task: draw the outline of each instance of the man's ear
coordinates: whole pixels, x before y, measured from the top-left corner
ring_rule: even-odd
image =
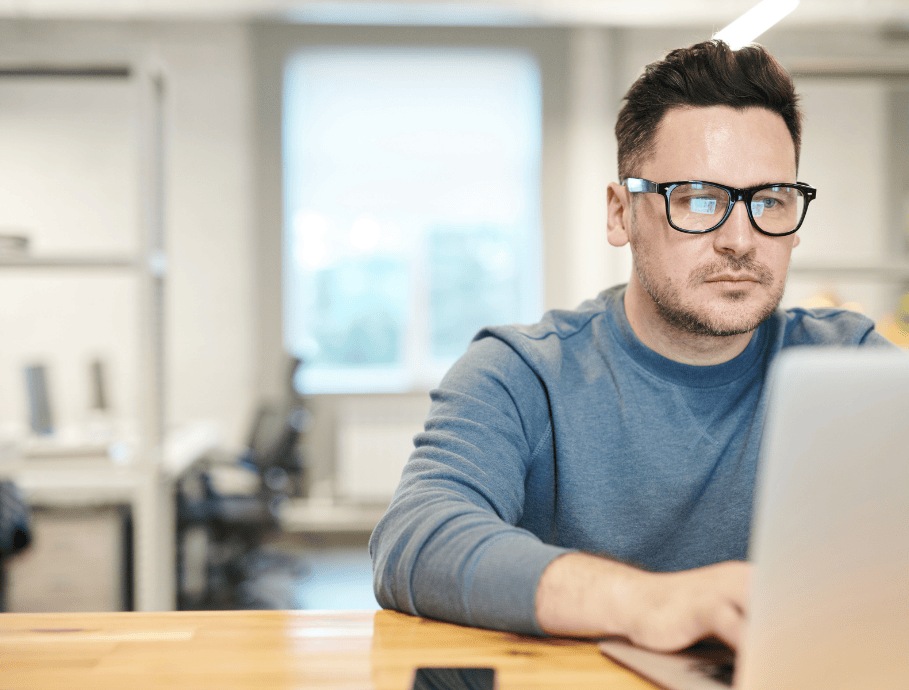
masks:
[[[612,246],[621,247],[628,243],[629,239],[628,227],[631,221],[631,195],[626,187],[614,182],[608,184],[607,193],[608,214],[607,219],[607,240]]]
[[[792,247],[794,248],[798,246],[800,242],[800,238],[798,234],[796,233],[793,237],[793,242]]]

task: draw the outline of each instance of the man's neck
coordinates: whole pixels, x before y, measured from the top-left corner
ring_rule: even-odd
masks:
[[[729,361],[743,352],[753,336],[753,332],[730,336],[714,336],[693,334],[667,323],[650,297],[637,281],[632,280],[629,284],[624,297],[624,306],[627,318],[632,329],[642,343],[664,357],[685,364],[700,366],[716,365]]]

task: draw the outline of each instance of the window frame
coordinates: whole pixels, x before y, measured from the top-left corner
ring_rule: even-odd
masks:
[[[568,89],[564,78],[569,66],[571,29],[566,27],[530,27],[344,26],[257,24],[251,30],[251,53],[255,92],[254,126],[256,211],[255,254],[258,293],[255,298],[257,363],[255,390],[260,397],[276,396],[286,383],[282,379],[287,355],[284,350],[282,272],[273,269],[283,266],[282,92],[285,62],[295,54],[305,49],[426,48],[476,49],[481,50],[511,49],[523,51],[533,56],[539,66],[542,108],[541,190],[540,209],[543,305],[558,303],[559,281],[554,278],[564,271],[566,248],[560,238],[566,222],[566,191],[564,183]],[[432,387],[428,377],[417,376],[409,393],[424,393]]]

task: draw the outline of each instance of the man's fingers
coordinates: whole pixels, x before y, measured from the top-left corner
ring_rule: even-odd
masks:
[[[714,584],[717,597],[710,612],[708,626],[713,633],[731,647],[735,649],[740,648],[744,632],[750,574],[750,565],[740,562],[725,562],[712,567],[707,570],[720,578]]]
[[[636,644],[658,651],[679,651],[704,638],[716,637],[737,650],[742,644],[747,606],[749,565],[739,562],[727,562],[694,570],[658,575],[647,581],[650,589],[635,625],[629,631],[628,637]]]
[[[728,645],[734,649],[740,649],[743,639],[745,623],[745,618],[743,610],[738,606],[730,602],[724,605],[720,606],[715,615],[712,627],[715,635]]]

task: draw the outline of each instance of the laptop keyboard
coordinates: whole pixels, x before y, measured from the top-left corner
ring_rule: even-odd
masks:
[[[696,669],[708,677],[724,685],[732,687],[734,672],[734,663],[730,661],[714,661],[700,660],[695,665]]]
[[[703,640],[684,650],[683,654],[694,659],[693,668],[710,678],[724,685],[732,687],[735,665],[735,651],[723,643],[712,640]]]

